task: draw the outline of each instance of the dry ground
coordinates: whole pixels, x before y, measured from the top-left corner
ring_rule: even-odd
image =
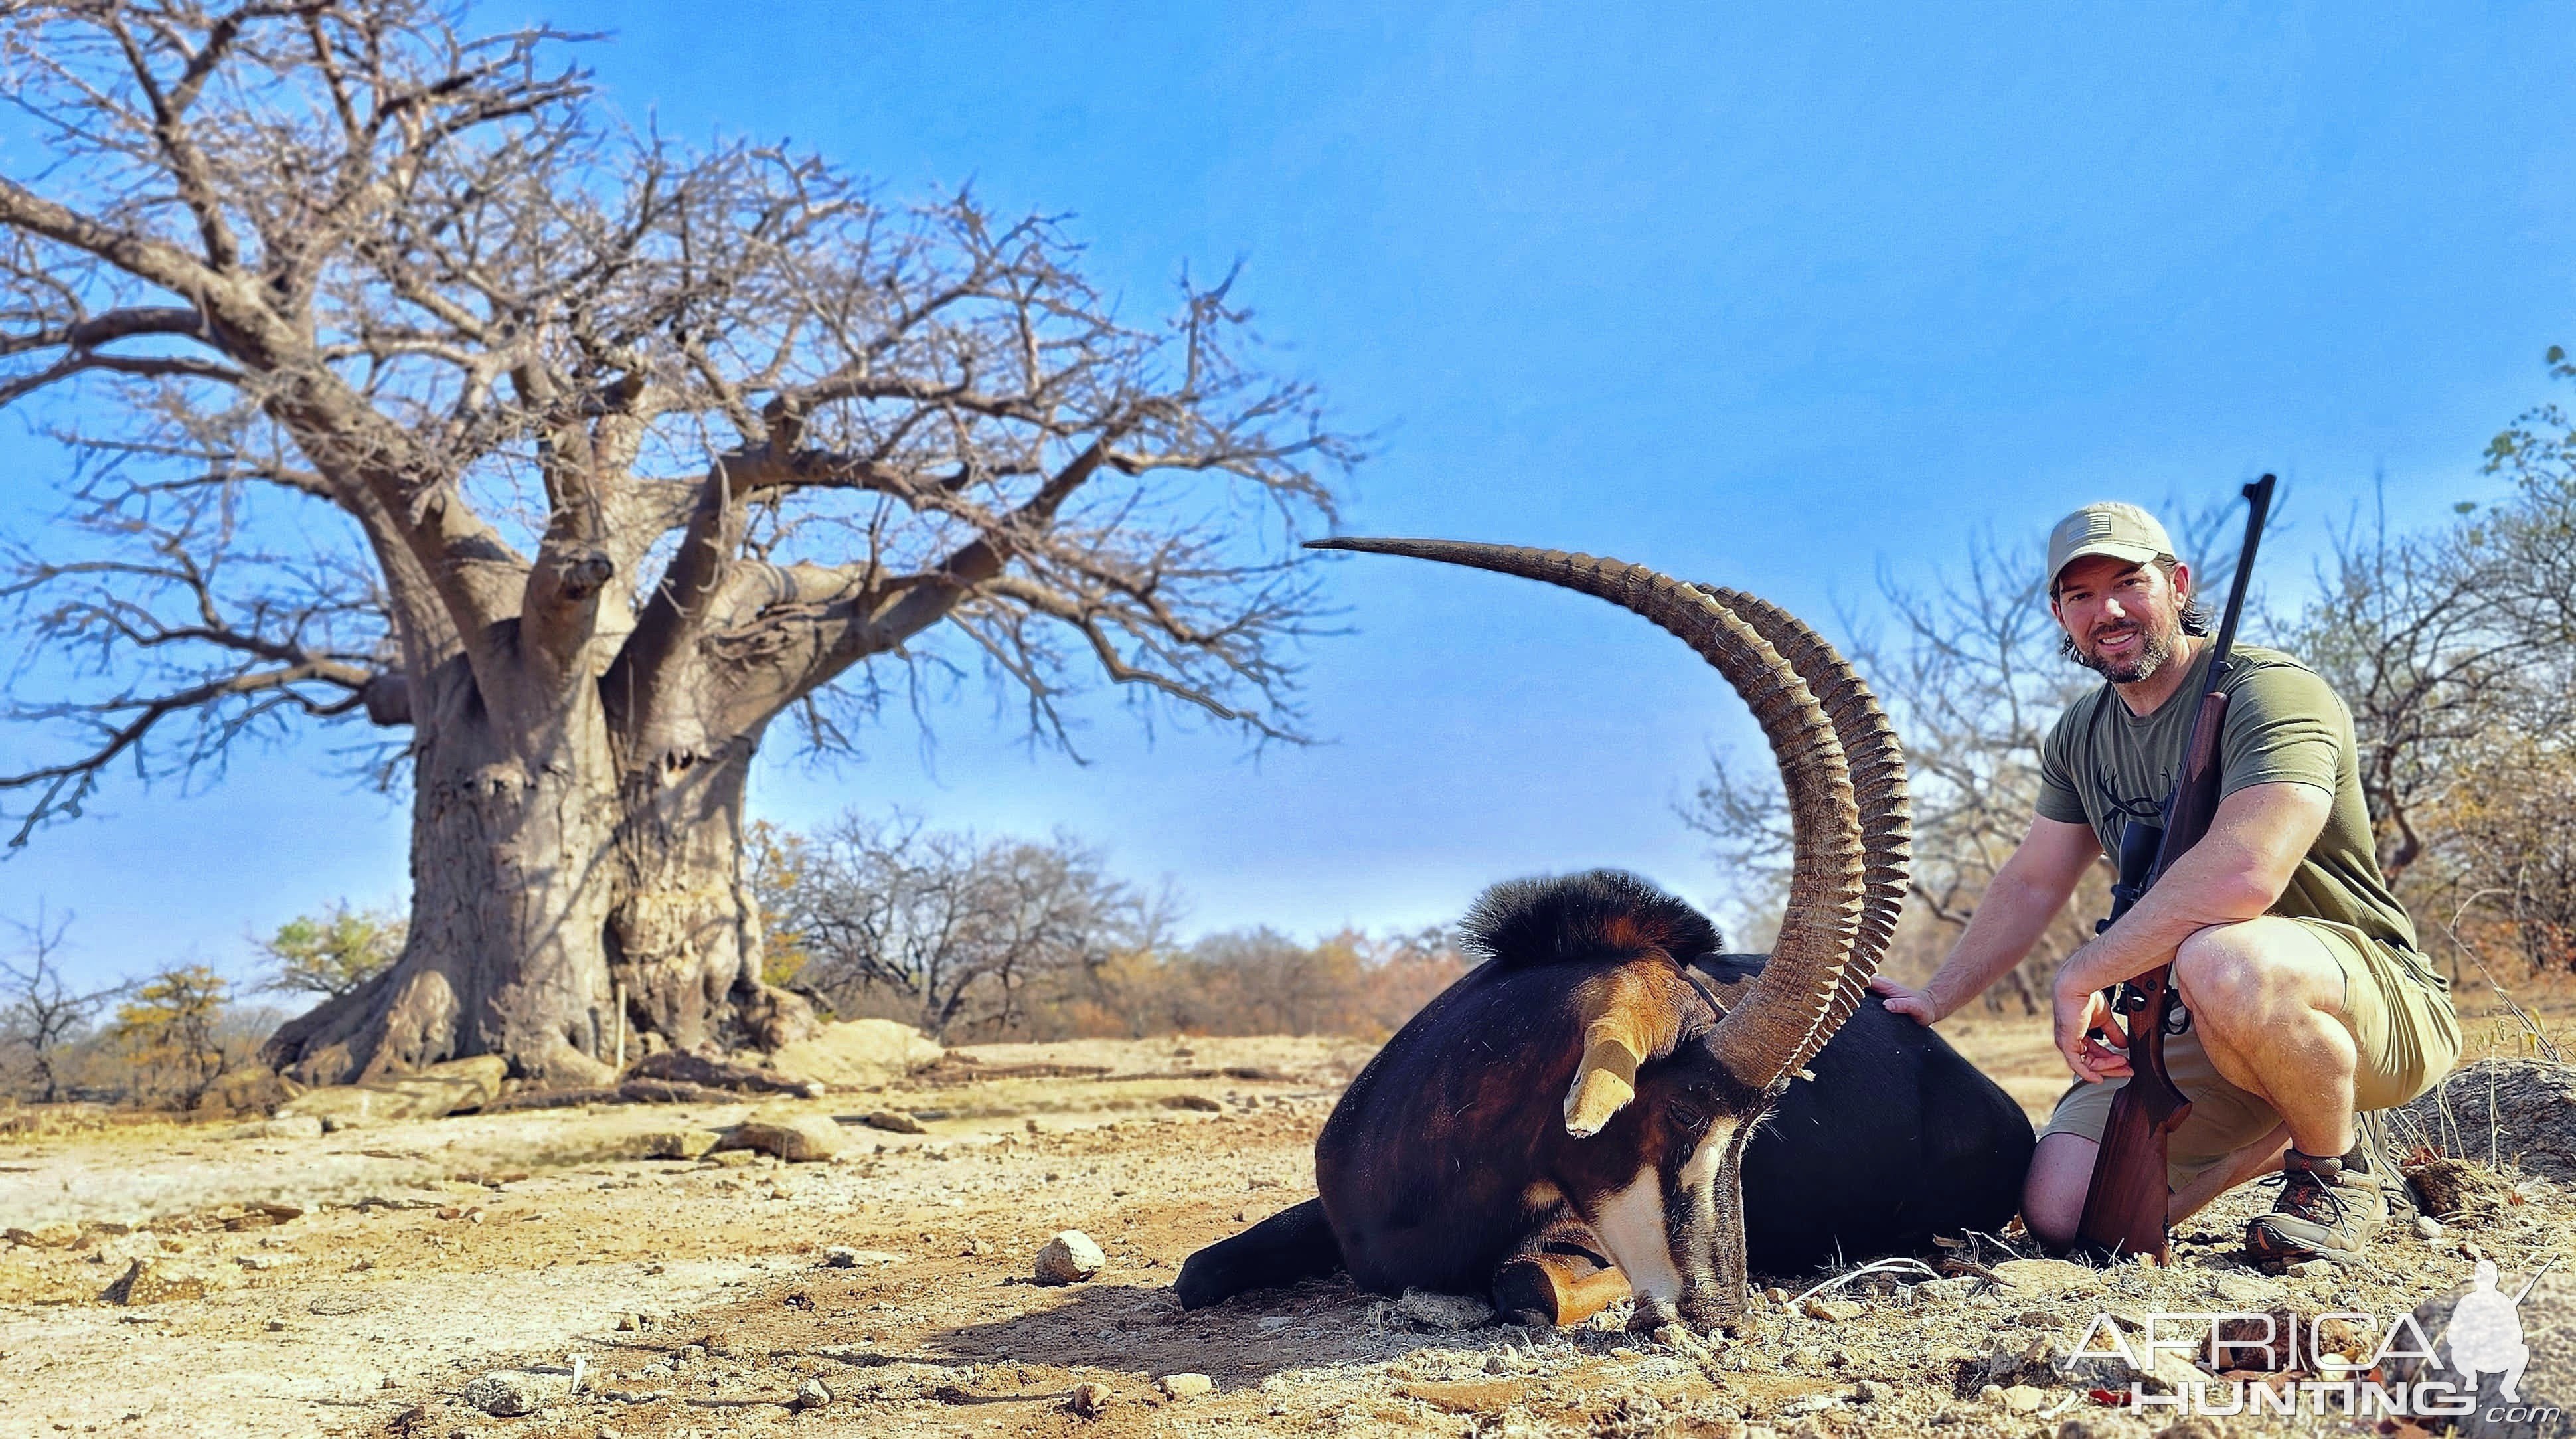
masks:
[[[1455,1331],[1335,1282],[1183,1315],[1167,1286],[1190,1250],[1311,1194],[1311,1138],[1366,1048],[1327,1040],[1251,1039],[979,1047],[985,1071],[1034,1064],[1107,1066],[1109,1075],[1020,1074],[813,1101],[803,1107],[843,1116],[891,1106],[934,1117],[921,1137],[850,1126],[851,1151],[829,1165],[603,1159],[639,1130],[729,1124],[749,1106],[539,1112],[392,1125],[303,1140],[219,1137],[221,1128],[128,1127],[0,1140],[0,1226],[87,1220],[83,1247],[0,1249],[0,1434],[500,1436],[1363,1433],[2054,1434],[2065,1415],[2096,1412],[2069,1390],[2022,1414],[1980,1394],[1988,1357],[2050,1336],[2071,1345],[2095,1310],[2209,1307],[2218,1296],[2260,1307],[2393,1309],[2464,1276],[2473,1244],[2516,1276],[2570,1250],[2576,1207],[2545,1181],[2485,1225],[2383,1241],[2366,1275],[2271,1280],[2232,1261],[2232,1233],[2261,1200],[2244,1190],[2186,1232],[2176,1270],[2118,1270],[2069,1295],[2022,1293],[1969,1279],[1916,1288],[1849,1286],[1868,1312],[1839,1324],[1774,1307],[1757,1337],[1681,1354],[1606,1329],[1544,1334],[1495,1324]],[[1955,1040],[2038,1111],[2063,1083],[2044,1028],[1985,1018],[1948,1026]],[[206,1297],[124,1308],[97,1300],[128,1259],[146,1252],[213,1285]],[[1108,1269],[1086,1285],[1052,1289],[1027,1282],[1032,1254],[1064,1228],[1084,1229],[1108,1252]],[[496,1371],[520,1383],[538,1412],[490,1418],[459,1402],[466,1382]],[[1213,1394],[1172,1400],[1155,1383],[1175,1371],[1210,1375]],[[1096,1420],[1070,1413],[1066,1396],[1086,1382],[1106,1386],[1111,1402]],[[305,1212],[264,1228],[255,1204],[280,1200]],[[833,1396],[818,1408],[786,1404],[808,1378]],[[867,1251],[853,1268],[826,1265],[831,1245]]]

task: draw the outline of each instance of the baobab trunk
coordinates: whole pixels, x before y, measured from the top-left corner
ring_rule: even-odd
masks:
[[[773,1047],[807,1030],[812,1015],[802,1002],[759,985],[757,914],[739,877],[742,783],[750,746],[727,763],[687,766],[671,774],[621,775],[596,692],[588,685],[545,734],[504,736],[461,661],[441,668],[413,717],[422,739],[415,755],[411,924],[403,954],[383,976],[281,1028],[263,1058],[307,1084],[353,1083],[461,1056],[503,1054],[514,1075],[552,1088],[600,1084],[613,1078],[622,1033],[627,1059],[665,1047]]]
[[[774,1049],[811,1031],[815,1019],[806,1001],[762,984],[762,943],[758,909],[742,868],[743,800],[755,741],[747,736],[722,745],[711,756],[684,752],[646,759],[626,769],[619,786],[621,814],[618,849],[623,882],[605,932],[607,961],[633,1031],[647,1050],[668,1046]]]

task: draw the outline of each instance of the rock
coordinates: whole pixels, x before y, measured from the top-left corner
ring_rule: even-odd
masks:
[[[644,1058],[626,1071],[626,1079],[656,1080],[745,1093],[791,1095],[808,1098],[820,1097],[827,1086],[814,1080],[680,1050],[667,1050]]]
[[[2537,1439],[2544,1435],[2564,1435],[2567,1415],[2576,1411],[2576,1278],[2553,1270],[2541,1277],[2511,1316],[2519,1322],[2519,1340],[2529,1359],[2519,1383],[2517,1402],[2502,1400],[2500,1373],[2479,1369],[2474,1412],[2456,1419],[2456,1433],[2469,1439]],[[2452,1313],[2467,1291],[2428,1298],[2413,1309],[2413,1319],[2439,1358],[2433,1361],[2391,1354],[2384,1366],[2392,1378],[2413,1382],[2434,1378],[2467,1388],[2467,1376],[2456,1369],[2455,1339],[2469,1338],[2472,1358],[2479,1358],[2476,1336],[2451,1333]],[[2495,1279],[2502,1300],[2488,1300],[2488,1308],[2510,1301],[2529,1279],[2528,1274],[2505,1274]]]
[[[724,1149],[766,1152],[788,1162],[818,1162],[830,1160],[844,1144],[839,1125],[827,1115],[766,1110],[753,1114],[724,1135],[720,1143]]]
[[[477,1109],[497,1098],[508,1071],[508,1061],[495,1054],[435,1064],[411,1074],[390,1076],[363,1084],[332,1086],[310,1090],[278,1107],[277,1118],[313,1118],[330,1130],[362,1127],[394,1120],[436,1118],[463,1110]]]
[[[468,1406],[494,1417],[515,1417],[527,1415],[533,1407],[527,1394],[517,1380],[496,1373],[484,1375],[466,1384],[460,1395]]]
[[[2098,1272],[2083,1264],[2057,1259],[2016,1259],[1993,1266],[1995,1274],[2012,1286],[2016,1296],[2024,1298],[2053,1297],[2098,1291],[2102,1282]]]
[[[683,1128],[673,1130],[653,1131],[637,1136],[637,1156],[644,1159],[697,1160],[712,1152],[724,1136],[713,1129]]]
[[[1807,1317],[1824,1322],[1839,1323],[1858,1318],[1866,1311],[1865,1306],[1855,1301],[1829,1299],[1819,1296],[1807,1299],[1802,1306],[1802,1311]]]
[[[829,1246],[824,1252],[823,1267],[840,1268],[864,1268],[904,1262],[905,1256],[884,1251],[861,1249],[848,1246]]]
[[[2489,1160],[2562,1181],[2576,1181],[2576,1067],[2533,1059],[2498,1058],[2467,1065],[2453,1072],[2432,1090],[2403,1106],[2439,1150],[2486,1165]],[[2426,1194],[2429,1206],[2439,1213],[2447,1211]]]
[[[2133,1382],[2145,1393],[2158,1395],[2188,1392],[2191,1386],[2209,1381],[2209,1375],[2170,1350],[2158,1350],[2150,1357],[2141,1345],[2123,1341],[2130,1354],[2141,1360],[2153,1357],[2153,1368],[2137,1368],[2116,1351],[2106,1331],[2097,1331],[2086,1351],[2079,1354],[2053,1336],[2040,1336],[2018,1351],[2008,1346],[1996,1349],[1985,1362],[1979,1382],[1999,1386],[2022,1385],[2045,1389],[2098,1388],[2125,1395]]]
[[[218,1078],[198,1099],[192,1107],[201,1112],[216,1114],[235,1113],[266,1113],[303,1092],[301,1086],[263,1066],[253,1065],[232,1071]]]
[[[2331,1277],[2336,1274],[2337,1268],[2334,1260],[2318,1257],[2297,1262],[2287,1266],[2288,1271],[2304,1278],[2314,1279]]]
[[[1036,1254],[1033,1269],[1035,1279],[1042,1284],[1061,1285],[1086,1281],[1099,1274],[1106,1264],[1106,1256],[1096,1243],[1079,1230],[1065,1230],[1056,1235]]]
[[[924,1134],[928,1131],[917,1118],[905,1111],[887,1109],[873,1111],[863,1116],[863,1122],[868,1126],[881,1131],[904,1134]]]
[[[1085,1419],[1096,1419],[1106,1412],[1111,1400],[1111,1392],[1107,1385],[1096,1382],[1086,1382],[1076,1386],[1069,1397],[1068,1406],[1074,1414]]]
[[[818,1379],[806,1378],[799,1384],[791,1407],[801,1411],[823,1408],[832,1403],[833,1395]]]
[[[1215,1387],[1212,1379],[1204,1374],[1184,1372],[1165,1375],[1159,1381],[1159,1387],[1169,1397],[1178,1400],[1197,1398],[1211,1393]]]
[[[824,1023],[815,1035],[783,1045],[772,1055],[772,1066],[781,1075],[825,1084],[836,1090],[863,1089],[892,1083],[940,1061],[946,1051],[912,1027],[881,1018]]]
[[[2430,1241],[2439,1239],[2445,1233],[2445,1226],[2438,1220],[2429,1215],[2420,1214],[2415,1218],[2413,1228],[2418,1237]]]
[[[1179,1094],[1166,1097],[1162,1102],[1163,1107],[1174,1110],[1204,1112],[1222,1112],[1224,1106],[1220,1101],[1204,1096],[1192,1094]]]
[[[1410,1288],[1396,1301],[1395,1312],[1422,1329],[1441,1331],[1459,1331],[1477,1328],[1494,1322],[1497,1316],[1492,1305],[1478,1296],[1449,1294]]]
[[[2025,1384],[2018,1384],[2001,1389],[2001,1401],[2008,1411],[2018,1414],[2034,1414],[2047,1403],[2049,1396],[2047,1392],[2037,1387]]]
[[[204,1297],[208,1287],[204,1277],[165,1264],[158,1259],[142,1258],[133,1261],[124,1273],[100,1295],[102,1302],[126,1306],[135,1306]]]
[[[294,1115],[285,1117],[252,1121],[233,1126],[222,1133],[225,1139],[317,1139],[325,1132],[322,1120],[314,1115]]]
[[[6,1237],[17,1244],[39,1248],[69,1248],[77,1244],[81,1236],[80,1225],[70,1221],[54,1221],[27,1228],[11,1227],[5,1231]]]

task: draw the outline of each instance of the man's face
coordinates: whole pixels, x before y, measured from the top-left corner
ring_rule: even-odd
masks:
[[[2075,659],[2117,685],[2144,682],[2181,650],[2180,609],[2189,592],[2189,570],[2178,565],[2170,580],[2157,563],[2134,564],[2109,556],[2089,556],[2069,564],[2060,574],[2050,608],[2067,634]]]

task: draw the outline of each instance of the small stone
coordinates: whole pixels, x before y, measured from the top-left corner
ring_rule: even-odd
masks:
[[[1478,1328],[1493,1322],[1497,1316],[1493,1307],[1482,1298],[1410,1288],[1396,1301],[1396,1312],[1417,1327],[1428,1330],[1453,1332]]]
[[[2331,1277],[2337,1272],[2334,1262],[2329,1259],[2318,1257],[2299,1262],[2289,1266],[2289,1271],[2304,1278],[2313,1279]]]
[[[925,1126],[914,1115],[904,1111],[888,1109],[873,1111],[864,1116],[864,1123],[870,1127],[887,1132],[918,1135],[927,1133]]]
[[[2414,1221],[2413,1228],[2418,1237],[2428,1241],[2437,1240],[2445,1233],[2445,1227],[2441,1221],[2430,1216],[2419,1214]]]
[[[202,1298],[208,1290],[204,1278],[166,1268],[153,1258],[135,1259],[125,1272],[101,1294],[102,1302],[126,1306],[136,1306],[178,1300]]]
[[[528,1414],[532,1408],[527,1395],[516,1381],[498,1374],[487,1374],[466,1384],[460,1396],[468,1406],[494,1417],[516,1417]]]
[[[7,1238],[21,1245],[40,1248],[69,1248],[76,1244],[81,1234],[79,1224],[68,1221],[56,1221],[25,1228],[9,1228],[5,1232]]]
[[[1865,1312],[1865,1306],[1855,1301],[1829,1299],[1818,1296],[1807,1299],[1802,1306],[1802,1312],[1809,1318],[1828,1323],[1842,1323],[1859,1317]]]
[[[822,1409],[832,1403],[833,1396],[827,1387],[814,1377],[800,1381],[791,1407],[800,1410]]]
[[[1086,1382],[1075,1386],[1069,1400],[1069,1407],[1074,1414],[1085,1419],[1096,1419],[1106,1412],[1111,1400],[1111,1392],[1107,1385],[1096,1382]]]
[[[1791,1296],[1785,1289],[1776,1286],[1764,1289],[1764,1296],[1768,1302],[1775,1306],[1786,1306],[1790,1300]]]
[[[868,1268],[905,1262],[905,1256],[887,1251],[855,1248],[848,1246],[830,1246],[824,1252],[823,1267],[842,1268]]]
[[[1202,1397],[1214,1391],[1214,1381],[1205,1374],[1184,1372],[1163,1376],[1159,1381],[1159,1388],[1170,1398],[1180,1400]]]
[[[701,1159],[715,1150],[724,1136],[714,1129],[682,1128],[671,1130],[649,1132],[639,1137],[637,1150],[643,1158],[686,1161]]]
[[[1042,1284],[1060,1285],[1086,1281],[1099,1274],[1105,1266],[1106,1256],[1096,1242],[1078,1230],[1065,1230],[1056,1235],[1037,1253],[1034,1264],[1034,1277]]]
[[[2035,1413],[2047,1403],[2048,1393],[2032,1385],[2022,1384],[2007,1387],[2002,1390],[2002,1401],[2006,1409],[2017,1414]]]
[[[728,1150],[751,1150],[767,1153],[791,1163],[827,1161],[839,1152],[844,1142],[839,1126],[830,1116],[771,1110],[753,1114],[727,1133],[722,1142]]]
[[[1886,1386],[1875,1381],[1864,1379],[1855,1384],[1852,1395],[1854,1402],[1864,1404],[1872,1404],[1882,1402],[1889,1392]]]

